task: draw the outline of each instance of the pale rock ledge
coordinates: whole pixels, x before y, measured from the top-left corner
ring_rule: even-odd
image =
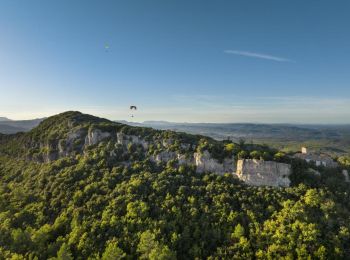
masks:
[[[238,160],[237,165],[237,177],[244,182],[249,185],[258,186],[264,186],[285,187],[289,187],[290,183],[289,175],[290,176],[292,172],[291,165],[272,161],[267,161],[251,159],[244,159],[242,160]]]

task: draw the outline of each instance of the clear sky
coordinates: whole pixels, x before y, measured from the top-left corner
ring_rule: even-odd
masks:
[[[100,0],[49,0],[36,1],[0,0],[0,115],[16,119],[24,119],[47,116],[68,110],[76,110],[113,119],[131,120],[128,106],[135,105],[139,108],[132,121],[159,120],[197,122],[349,123],[350,117],[350,0],[329,1],[319,0],[254,0],[228,1],[186,0],[138,0],[112,1]]]

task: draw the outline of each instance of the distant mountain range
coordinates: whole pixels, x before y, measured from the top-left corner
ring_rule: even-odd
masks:
[[[26,120],[12,120],[5,117],[0,117],[0,133],[7,134],[13,134],[19,132],[26,132],[37,126],[40,122],[44,120],[44,118],[40,119]]]
[[[2,122],[11,121],[11,120],[5,117],[0,117],[0,122]]]
[[[179,123],[163,121],[147,121],[139,123],[123,121],[123,123],[135,126],[151,127],[156,129],[165,130],[170,130],[195,134],[199,134],[207,136],[220,140],[229,139],[235,141],[244,138],[246,142],[265,143],[282,150],[287,151],[291,150],[296,151],[303,145],[315,150],[325,152],[330,154],[337,155],[350,152],[350,125],[324,125],[320,124],[316,125],[296,124],[270,124],[248,123]]]
[[[340,138],[345,134],[350,133],[350,125],[308,125],[286,124],[266,124],[244,123],[178,123],[163,121],[146,121],[142,123],[138,123],[123,121],[124,123],[135,126],[143,126],[166,130],[171,130],[187,132],[194,134],[201,134],[210,136],[219,139],[237,139],[242,138],[251,139],[249,138],[257,139],[272,138],[276,139],[280,138],[286,140],[292,139],[293,140],[318,139],[329,138]]]

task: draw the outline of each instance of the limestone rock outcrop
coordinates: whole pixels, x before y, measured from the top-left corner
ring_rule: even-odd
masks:
[[[180,165],[189,165],[193,163],[192,157],[190,156],[188,156],[184,154],[177,154],[177,158],[179,166]]]
[[[343,171],[342,169],[342,173],[344,176],[345,182],[350,182],[349,174],[347,170],[345,168]]]
[[[128,154],[131,149],[135,149],[130,145],[136,145],[139,152],[143,152],[145,157],[156,163],[165,163],[172,161],[179,166],[183,165],[186,166],[195,167],[197,173],[212,173],[222,175],[226,173],[230,173],[235,175],[241,180],[249,185],[254,185],[279,186],[286,187],[290,185],[289,175],[291,174],[291,165],[269,161],[251,160],[239,160],[236,166],[234,156],[220,159],[216,158],[207,150],[199,152],[194,152],[197,148],[195,144],[181,143],[178,149],[174,149],[174,140],[170,139],[145,139],[140,136],[127,134],[116,131],[106,131],[96,128],[76,128],[70,130],[65,137],[59,140],[48,141],[38,144],[36,148],[43,152],[37,156],[35,155],[30,158],[41,162],[50,162],[63,157],[73,155],[78,153],[83,154],[89,146],[94,146],[107,139],[110,142],[114,142],[113,148],[109,151],[109,155],[123,164],[128,165]]]
[[[211,157],[210,153],[207,151],[205,151],[201,153],[194,153],[193,158],[194,156],[194,164],[197,166],[196,171],[199,173],[207,172],[211,172],[216,173],[221,175],[227,173],[233,173],[235,170],[234,159],[232,158],[225,158],[223,162],[221,163],[217,160]]]
[[[291,166],[288,164],[271,161],[267,161],[252,159],[244,159],[242,160],[238,160],[236,173],[238,178],[243,181],[249,185],[258,186],[262,186],[287,187],[290,185],[290,181],[289,177],[291,173]]]
[[[130,143],[138,145],[141,145],[144,149],[148,149],[149,145],[149,143],[141,138],[137,137],[139,136],[131,135],[127,135],[123,133],[119,132],[117,134],[117,143],[122,145],[124,146],[128,146],[129,142]]]
[[[85,146],[87,146],[94,145],[98,143],[104,139],[109,137],[112,135],[108,132],[102,132],[102,131],[98,129],[94,129],[89,131],[85,139]]]
[[[174,152],[163,151],[161,152],[155,156],[154,160],[157,162],[167,162],[171,160],[177,159],[177,154]]]
[[[156,162],[167,162],[171,160],[177,160],[179,165],[186,165],[190,166],[192,165],[196,166],[196,173],[204,173],[208,172],[222,175],[226,173],[235,173],[235,162],[234,158],[225,158],[222,163],[215,159],[211,155],[207,150],[202,153],[195,153],[191,156],[187,156],[184,154],[177,153],[169,151],[164,151],[152,157],[152,160]]]

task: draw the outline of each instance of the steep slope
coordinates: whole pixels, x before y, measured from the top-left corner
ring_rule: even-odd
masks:
[[[208,167],[215,171],[216,167],[222,167],[221,172],[224,173],[225,169],[229,169],[234,170],[233,163],[233,152],[225,151],[223,142],[219,142],[203,136],[195,136],[183,133],[177,133],[170,131],[162,131],[149,128],[134,127],[87,115],[76,112],[68,112],[46,119],[30,132],[8,137],[7,143],[2,145],[0,152],[9,155],[21,157],[39,162],[50,162],[68,156],[73,156],[86,153],[93,147],[104,141],[108,153],[107,160],[121,160],[133,151],[141,159],[147,157],[154,161],[161,162],[167,162],[171,160],[178,160],[180,164],[190,164],[196,161],[202,161],[203,172]],[[223,167],[218,164],[225,164]]]
[[[48,259],[54,257],[58,259],[215,259],[274,259],[278,258],[345,259],[349,255],[350,231],[350,190],[342,175],[328,169],[319,169],[320,175],[308,174],[308,164],[301,161],[291,162],[294,174],[292,188],[253,187],[245,185],[230,174],[211,174],[206,171],[198,175],[196,164],[188,163],[181,164],[179,159],[188,160],[196,154],[207,154],[220,165],[232,157],[244,156],[248,158],[259,156],[281,161],[289,159],[267,147],[216,141],[206,137],[128,126],[76,112],[67,112],[45,120],[36,128],[27,133],[12,135],[0,135],[0,259]]]

